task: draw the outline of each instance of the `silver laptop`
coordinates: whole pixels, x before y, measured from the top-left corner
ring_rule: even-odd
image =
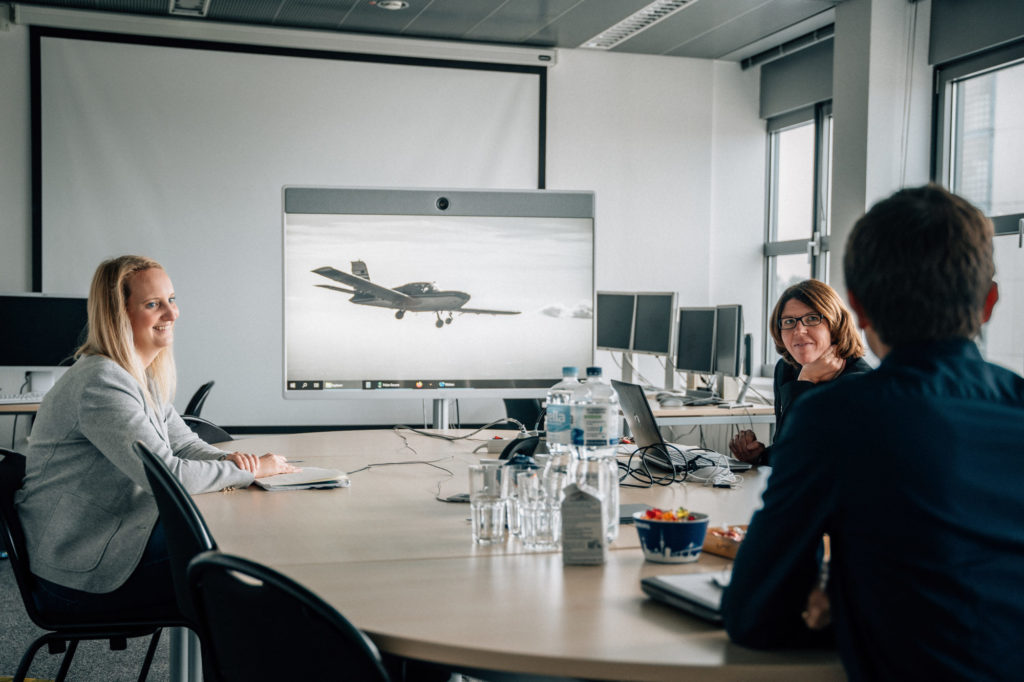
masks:
[[[731,472],[742,472],[751,468],[750,464],[734,458],[687,446],[669,444],[664,441],[642,387],[634,384],[613,380],[611,382],[618,395],[620,406],[638,449],[643,449],[644,460],[649,464],[667,471],[691,471],[710,464],[712,459],[725,458]]]

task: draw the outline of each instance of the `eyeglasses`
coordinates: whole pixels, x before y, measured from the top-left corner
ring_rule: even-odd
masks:
[[[799,317],[786,317],[780,319],[778,325],[781,330],[792,330],[796,328],[798,322],[802,323],[804,327],[812,327],[820,325],[823,320],[823,315],[816,313],[810,313]]]

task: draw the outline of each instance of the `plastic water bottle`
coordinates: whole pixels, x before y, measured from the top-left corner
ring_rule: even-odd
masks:
[[[598,367],[588,367],[586,380],[573,391],[571,437],[576,457],[576,479],[580,485],[593,489],[602,499],[606,538],[609,543],[617,537],[619,528],[619,479],[616,452],[621,436],[621,423],[618,397],[613,387],[602,378],[602,370]]]
[[[573,393],[580,383],[577,377],[579,373],[577,367],[562,367],[562,373],[563,379],[549,389],[546,399],[546,439],[548,451],[553,459],[560,456],[572,454],[571,428],[572,423],[571,408]]]

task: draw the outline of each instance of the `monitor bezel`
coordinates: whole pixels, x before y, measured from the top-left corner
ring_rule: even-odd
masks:
[[[678,296],[677,292],[662,291],[664,292],[635,292],[633,323],[631,338],[631,353],[670,358],[674,356],[676,333],[677,308],[676,308]],[[660,351],[643,350],[636,348],[637,334],[637,327],[639,319],[640,298],[645,297],[669,297],[670,301],[669,308],[669,322],[668,327],[669,335],[667,348],[664,352]]]
[[[612,352],[632,353],[632,349],[637,303],[636,292],[615,291],[601,290],[594,293],[594,343],[595,349]],[[600,296],[618,296],[631,298],[633,302],[629,327],[629,340],[627,346],[622,347],[603,345],[598,345],[599,303]]]
[[[707,376],[713,375],[716,369],[715,364],[717,356],[717,307],[711,306],[698,307],[694,306],[684,306],[679,308],[677,312],[676,335],[676,347],[674,358],[676,371],[691,374]],[[711,351],[708,364],[709,370],[681,367],[679,352],[683,336],[682,332],[683,316],[684,312],[708,312],[713,314],[711,329]]]
[[[86,324],[78,333],[78,342],[83,342],[88,323],[88,314],[87,310],[88,296],[62,293],[34,292],[0,292],[0,300],[7,298],[13,298],[35,300],[70,300],[82,302],[86,308]],[[48,371],[58,368],[68,368],[74,361],[74,353],[78,349],[78,344],[57,364],[28,364],[16,363],[9,360],[6,354],[0,352],[0,368],[18,368],[27,371]],[[25,333],[25,329],[13,329],[10,333],[14,335]]]
[[[743,337],[744,333],[742,309],[742,304],[724,304],[716,306],[715,349],[715,373],[729,377],[742,377],[743,351]],[[735,311],[736,321],[736,333],[733,340],[732,348],[733,366],[728,368],[719,367],[719,333],[720,329],[719,324],[723,310],[728,311]]]
[[[591,221],[591,236],[590,309],[596,313],[595,277],[596,273],[595,205],[593,192],[584,191],[441,188],[355,187],[288,185],[282,187],[281,240],[282,272],[286,255],[287,215],[294,214],[381,215],[552,218],[587,219]],[[511,398],[543,398],[550,386],[561,380],[561,375],[535,378],[544,380],[545,386],[515,386],[516,379],[503,380],[509,383],[501,387],[413,388],[394,388],[367,390],[289,390],[287,373],[287,333],[284,308],[286,297],[284,277],[282,277],[282,333],[281,391],[285,400],[369,400]],[[578,360],[580,366],[594,365],[594,341],[596,337],[595,313],[591,315],[591,340],[589,356]]]

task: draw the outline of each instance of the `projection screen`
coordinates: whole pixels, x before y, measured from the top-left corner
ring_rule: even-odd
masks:
[[[36,238],[43,291],[86,294],[92,273],[101,260],[124,253],[144,254],[161,262],[173,279],[181,312],[175,331],[179,410],[201,382],[217,381],[203,414],[223,424],[281,426],[391,423],[422,420],[421,401],[313,403],[281,399],[282,345],[281,198],[284,185],[536,189],[542,182],[544,75],[542,68],[359,58],[297,52],[276,53],[176,40],[149,45],[108,35],[33,28],[35,85],[34,114]]]

